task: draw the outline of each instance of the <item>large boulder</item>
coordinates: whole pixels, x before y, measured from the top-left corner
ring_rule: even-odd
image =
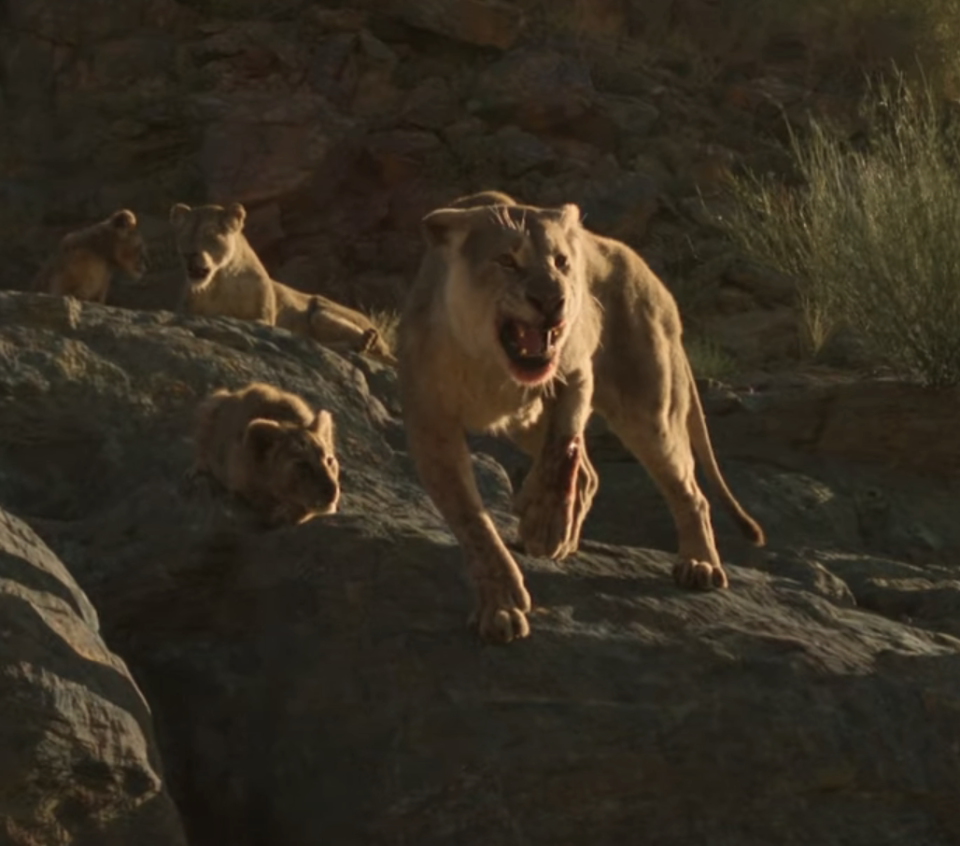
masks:
[[[0,841],[15,846],[74,844],[78,846],[186,846],[180,819],[167,790],[154,737],[152,712],[123,661],[103,644],[96,611],[59,560],[26,524],[0,509],[0,809]]]
[[[395,417],[395,376],[358,357],[342,358],[282,331],[238,322],[138,313],[33,295],[0,294],[0,501],[27,519],[60,556],[99,610],[106,639],[133,669],[155,716],[164,767],[193,846],[440,843],[650,844],[952,844],[960,834],[957,706],[960,701],[960,642],[949,632],[960,608],[954,567],[934,558],[915,562],[868,554],[849,488],[815,462],[789,472],[778,462],[721,460],[735,490],[767,527],[771,549],[747,553],[718,514],[718,537],[730,564],[731,591],[702,594],[680,591],[670,581],[672,530],[662,504],[638,465],[596,448],[602,487],[579,554],[561,563],[519,557],[535,601],[531,639],[500,649],[478,645],[464,625],[471,600],[453,538],[417,484]],[[341,513],[294,528],[264,531],[213,488],[180,485],[191,456],[190,427],[197,400],[214,386],[237,387],[264,378],[334,411],[345,483]],[[514,534],[509,476],[523,467],[511,450],[479,440],[474,463],[485,499],[508,539]],[[846,485],[861,471],[844,467]]]

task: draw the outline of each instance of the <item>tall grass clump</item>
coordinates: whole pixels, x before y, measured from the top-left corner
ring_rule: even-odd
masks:
[[[794,133],[790,147],[803,184],[795,190],[762,178],[739,178],[733,182],[733,211],[718,221],[752,258],[796,277],[806,338],[814,353],[840,325],[851,329],[866,350],[904,375],[931,386],[960,385],[960,148],[958,136],[929,86],[912,89],[901,83],[874,89],[866,102],[870,141],[856,150],[831,126],[816,123],[802,140]]]

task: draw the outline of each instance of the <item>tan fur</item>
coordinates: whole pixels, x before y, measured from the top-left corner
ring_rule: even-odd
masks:
[[[53,256],[46,262],[32,282],[31,290],[62,296],[72,296],[78,299],[102,303],[106,302],[113,274],[120,273],[135,281],[141,280],[147,266],[147,252],[145,242],[137,226],[136,215],[131,211],[122,208],[106,219],[83,229],[69,233],[62,238]]]
[[[337,351],[369,353],[388,361],[394,361],[392,353],[371,320],[364,314],[320,295],[310,295],[274,281],[277,299],[277,325],[287,329],[297,336],[311,338],[322,345]]]
[[[533,457],[533,465],[514,501],[526,552],[558,559],[575,551],[598,481],[584,448],[583,429],[592,410],[598,411],[651,475],[668,502],[678,530],[680,552],[673,576],[680,586],[696,588],[726,587],[727,579],[715,546],[708,504],[695,479],[695,456],[744,534],[758,545],[764,544],[763,531],[732,496],[717,467],[692,373],[682,345],[680,316],[673,297],[642,259],[626,245],[583,229],[576,206],[549,209],[521,206],[500,192],[482,192],[427,215],[423,223],[427,249],[401,318],[398,357],[403,411],[409,447],[423,485],[461,545],[477,595],[477,620],[482,637],[503,642],[527,635],[530,602],[521,573],[483,507],[471,469],[464,431],[504,433]],[[500,328],[511,338],[513,322],[545,326],[536,322],[561,295],[565,301],[556,370],[540,384],[520,384],[529,379],[506,354]]]
[[[195,438],[196,458],[191,474],[208,474],[259,512],[269,525],[299,524],[320,515],[336,512],[340,491],[332,415],[323,409],[314,414],[300,397],[262,383],[252,383],[239,391],[217,390],[199,405]]]
[[[275,326],[277,306],[273,282],[243,233],[246,211],[240,203],[232,203],[227,206],[209,205],[192,208],[184,204],[176,204],[171,208],[170,217],[185,275],[180,309],[194,315],[211,317],[222,316],[263,322]]]

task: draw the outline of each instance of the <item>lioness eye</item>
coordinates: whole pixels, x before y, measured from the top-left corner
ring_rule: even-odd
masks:
[[[506,269],[514,271],[519,270],[519,265],[516,260],[516,259],[512,253],[506,253],[499,256],[496,260],[500,266]]]
[[[554,263],[556,268],[561,271],[566,271],[569,266],[568,258],[563,254],[559,253],[554,256]]]

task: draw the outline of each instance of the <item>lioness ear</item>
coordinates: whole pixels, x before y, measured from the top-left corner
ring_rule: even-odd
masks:
[[[456,234],[462,235],[471,215],[475,213],[475,209],[462,209],[443,208],[432,211],[421,220],[421,231],[425,241],[430,246],[450,245],[452,236]]]
[[[577,225],[581,222],[581,211],[577,204],[571,203],[567,203],[560,207],[561,219],[561,224],[567,229]]]
[[[137,222],[135,214],[131,210],[123,209],[113,213],[109,219],[112,226],[120,230],[131,229],[135,227]]]
[[[309,429],[319,438],[326,443],[332,443],[333,435],[333,419],[331,413],[326,410],[319,410]]]
[[[277,441],[281,433],[281,425],[274,420],[257,418],[249,422],[245,430],[243,442],[245,447],[251,450],[257,458],[262,458],[273,443]]]
[[[172,224],[176,224],[186,216],[191,210],[191,206],[181,203],[177,203],[171,207],[169,215],[169,222]]]
[[[246,211],[243,205],[235,202],[226,206],[222,214],[222,221],[229,231],[238,232],[242,230],[246,216]]]

